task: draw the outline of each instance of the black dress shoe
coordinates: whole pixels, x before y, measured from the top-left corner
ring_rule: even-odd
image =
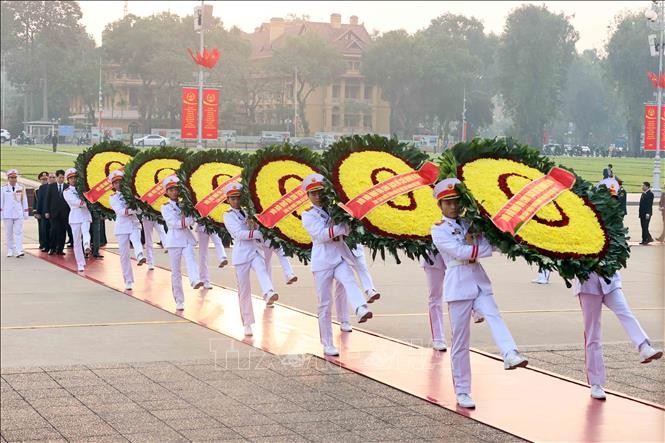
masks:
[[[59,251],[58,250],[57,255],[61,255],[62,256],[67,255],[63,252],[65,251]]]
[[[103,259],[104,257],[104,256],[100,254],[97,254],[92,256],[96,259]]]
[[[56,251],[52,250],[49,250],[48,253],[48,255],[56,255]]]
[[[73,248],[74,244],[73,246],[73,243],[67,243],[66,247],[69,248]]]

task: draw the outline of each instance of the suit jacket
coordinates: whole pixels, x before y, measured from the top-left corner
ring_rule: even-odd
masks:
[[[49,213],[51,218],[60,217],[68,218],[69,214],[69,206],[64,197],[64,190],[68,188],[68,183],[63,183],[63,196],[58,191],[58,183],[48,184],[46,198],[45,213]]]
[[[333,269],[344,260],[351,266],[355,266],[355,257],[342,237],[349,234],[349,227],[345,224],[341,224],[333,225],[329,214],[320,207],[313,206],[302,213],[302,222],[305,229],[309,234],[312,239],[311,266],[311,270],[314,272]]]
[[[39,186],[36,192],[36,196],[35,213],[38,214],[43,215],[46,211],[47,192],[49,184],[47,183]]]
[[[643,192],[640,199],[639,206],[639,218],[643,217],[647,214],[651,216],[652,215],[653,207],[652,209],[653,204],[654,196],[651,190],[646,190],[648,191]]]

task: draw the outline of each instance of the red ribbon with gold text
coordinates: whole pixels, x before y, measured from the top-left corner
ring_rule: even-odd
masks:
[[[160,197],[164,195],[165,191],[163,187],[161,182],[157,183],[144,194],[140,198],[141,201],[149,205],[153,203]],[[172,176],[176,176],[173,173]]]
[[[240,181],[241,175],[237,175],[222,183],[202,199],[195,205],[195,208],[202,217],[206,217],[213,210],[226,199],[224,188],[229,184],[233,182]]]
[[[86,200],[87,200],[91,203],[95,203],[104,196],[107,192],[112,191],[112,184],[105,177],[92,187],[88,191],[83,194]],[[124,167],[122,167],[118,170],[124,170]]]
[[[282,219],[308,202],[308,198],[306,193],[299,185],[266,208],[266,209],[256,216],[257,220],[267,228],[272,228]]]

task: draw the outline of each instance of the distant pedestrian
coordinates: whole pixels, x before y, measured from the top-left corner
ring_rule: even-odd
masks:
[[[1,188],[0,193],[0,212],[5,228],[7,252],[7,257],[12,257],[15,252],[17,258],[24,256],[23,247],[23,221],[28,218],[28,206],[26,192],[22,185],[17,183],[18,171],[15,169],[10,169],[7,173],[7,179],[8,183]]]
[[[612,164],[608,164],[607,168],[604,168],[603,171],[603,179],[607,179],[608,178],[613,177],[613,172],[612,168],[613,168]]]
[[[639,204],[639,215],[642,231],[642,240],[641,245],[646,245],[653,241],[648,229],[652,214],[654,196],[650,189],[650,183],[645,181],[642,186],[642,193]]]
[[[660,242],[665,242],[665,182],[661,188],[661,194],[659,202],[659,209],[661,213],[662,218],[663,230],[661,234],[656,240]]]

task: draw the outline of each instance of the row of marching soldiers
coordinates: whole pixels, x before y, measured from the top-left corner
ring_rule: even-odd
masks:
[[[470,337],[470,323],[485,320],[504,360],[504,368],[508,370],[527,366],[528,361],[520,352],[497,307],[490,280],[479,261],[492,255],[493,248],[481,233],[474,231],[462,216],[458,189],[459,179],[442,180],[432,190],[443,218],[432,226],[433,253],[421,263],[425,271],[429,288],[429,310],[434,350],[447,351],[443,330],[443,301],[447,302],[452,332],[451,361],[453,381],[458,405],[464,408],[476,408],[471,396]],[[319,331],[324,354],[330,356],[340,355],[333,342],[332,307],[334,302],[341,332],[352,332],[347,304],[354,309],[358,323],[363,323],[373,317],[368,305],[381,297],[375,289],[366,265],[362,245],[350,250],[344,239],[351,231],[347,224],[333,224],[323,193],[324,176],[312,173],[300,185],[313,205],[302,214],[302,223],[312,240],[311,266],[318,298]],[[662,351],[653,348],[650,340],[631,311],[623,294],[621,279],[617,272],[608,281],[594,272],[587,281],[576,281],[574,294],[579,297],[584,323],[586,372],[593,399],[605,400],[606,396],[602,387],[606,381],[601,342],[601,309],[603,304],[615,313],[640,355],[641,364],[662,358]],[[230,208],[224,215],[224,225],[233,238],[234,247],[231,261],[235,269],[242,322],[247,336],[252,335],[252,326],[255,322],[251,300],[250,271],[255,271],[267,307],[272,307],[279,297],[272,284],[270,258],[275,251],[283,264],[288,285],[298,280],[282,250],[273,251],[258,229],[255,221],[248,218],[240,203],[241,185],[233,182],[224,189]],[[170,258],[173,294],[178,311],[185,308],[180,267],[184,256],[192,288],[211,287],[207,267],[208,236],[200,226],[195,228],[199,236],[200,270],[192,250],[197,242],[193,235],[194,220],[184,215],[179,203],[179,184],[176,176],[169,176],[162,183],[169,201],[160,208],[168,230],[161,238]],[[136,212],[128,207],[119,189],[123,171],[115,171],[108,177],[115,190],[110,202],[116,214],[115,234],[118,240],[126,289],[131,290],[133,282],[129,244],[132,243],[138,264],[145,264],[140,241],[140,227]],[[221,241],[214,240],[221,267],[228,263]],[[75,187],[71,186],[70,206],[86,207],[76,194]],[[2,188],[2,209],[6,208],[10,190]],[[81,254],[81,231],[85,236],[85,229],[79,229],[76,241]],[[364,294],[354,275],[355,270],[363,284]],[[67,177],[75,177],[76,170],[67,170]],[[146,233],[146,245],[151,248],[152,242]]]

